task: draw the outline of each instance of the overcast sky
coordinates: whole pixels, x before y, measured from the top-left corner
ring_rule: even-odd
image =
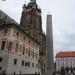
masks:
[[[36,0],[38,5],[42,10],[42,25],[43,25],[42,27],[45,33],[46,31],[46,18],[47,14],[52,14],[53,31],[54,49],[54,53],[56,54],[56,52],[61,51],[71,51],[69,50],[75,51],[75,0]],[[2,10],[11,17],[19,23],[20,21],[21,14],[22,10],[22,7],[24,3],[29,4],[27,3],[31,1],[29,0],[6,0],[5,2],[1,2],[1,0],[0,1],[0,9]]]

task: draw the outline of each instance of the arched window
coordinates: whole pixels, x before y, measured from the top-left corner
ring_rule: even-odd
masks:
[[[22,45],[19,45],[19,52],[23,53],[22,52]]]
[[[34,50],[32,56],[34,59]]]
[[[1,50],[5,50],[5,47],[6,41],[2,41]]]
[[[24,56],[25,52],[25,47],[23,47],[23,51],[22,53]]]
[[[16,43],[15,50],[15,52],[18,52],[18,43]]]
[[[11,51],[12,47],[12,42],[9,42],[8,47],[8,51]]]
[[[28,55],[30,58],[30,49]]]

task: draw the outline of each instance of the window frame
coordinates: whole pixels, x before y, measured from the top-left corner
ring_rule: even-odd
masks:
[[[1,40],[1,49],[0,47],[1,50],[5,50],[6,42],[6,40]],[[4,45],[3,43],[4,41]]]
[[[2,62],[3,58],[1,56],[0,58],[0,62]]]
[[[17,59],[14,59],[14,65],[17,65]]]

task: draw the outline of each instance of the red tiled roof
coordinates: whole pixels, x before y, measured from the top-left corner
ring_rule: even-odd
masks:
[[[56,58],[59,57],[75,57],[75,52],[60,52],[56,54]]]

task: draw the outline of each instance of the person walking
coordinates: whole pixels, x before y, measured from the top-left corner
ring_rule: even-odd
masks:
[[[61,75],[65,75],[65,70],[63,66],[61,69]]]

